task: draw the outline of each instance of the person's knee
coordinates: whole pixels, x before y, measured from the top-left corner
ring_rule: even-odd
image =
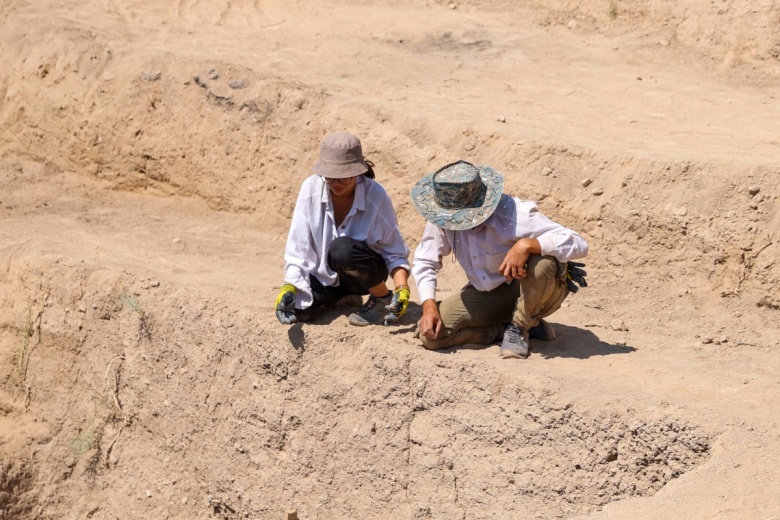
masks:
[[[527,273],[529,277],[542,279],[547,278],[554,278],[557,276],[558,264],[554,257],[533,254],[529,256],[527,263],[528,266]]]
[[[420,340],[424,347],[429,350],[438,350],[447,347],[441,343],[440,339],[431,339],[422,334],[419,322],[414,332],[414,337]]]
[[[432,340],[426,337],[422,336],[419,339],[425,348],[429,350],[438,350],[446,348],[450,346],[444,343],[438,339]]]
[[[334,267],[338,268],[342,266],[350,265],[352,261],[354,249],[357,241],[350,237],[342,236],[333,240],[328,250],[330,260]]]

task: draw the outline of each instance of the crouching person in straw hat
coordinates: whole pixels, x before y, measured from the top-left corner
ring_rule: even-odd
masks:
[[[423,313],[415,333],[427,349],[440,349],[470,343],[489,345],[503,337],[500,352],[501,358],[526,358],[529,354],[529,337],[544,340],[555,339],[555,331],[542,319],[556,311],[570,292],[578,289],[573,280],[585,287],[583,264],[568,262],[588,255],[588,244],[579,234],[549,219],[540,212],[536,203],[515,198],[503,193],[503,177],[489,166],[477,166],[458,160],[423,178],[412,188],[411,197],[417,209],[427,221],[421,241],[416,249],[412,270],[422,303]],[[442,268],[442,258],[452,252],[465,271],[469,283],[458,292],[437,304],[436,293],[437,272]]]
[[[349,316],[349,323],[358,326],[394,322],[406,311],[409,298],[408,277],[410,268],[408,260],[409,250],[399,230],[393,205],[384,188],[376,181],[372,165],[364,159],[359,138],[345,131],[327,135],[321,143],[319,157],[312,167],[314,174],[305,179],[299,192],[290,227],[285,254],[285,279],[275,304],[275,313],[281,323],[289,324],[310,319],[325,309],[338,303],[361,307]],[[386,284],[388,275],[392,276],[395,289],[392,293]],[[362,295],[370,295],[362,306]]]

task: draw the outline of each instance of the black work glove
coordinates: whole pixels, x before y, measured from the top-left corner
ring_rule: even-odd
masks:
[[[585,278],[587,276],[587,272],[583,269],[586,264],[577,262],[569,261],[566,265],[567,272],[566,275],[566,285],[570,292],[575,293],[579,290],[580,287],[587,287],[587,282]]]

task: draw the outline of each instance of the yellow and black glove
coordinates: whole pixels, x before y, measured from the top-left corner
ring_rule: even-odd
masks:
[[[396,321],[406,312],[409,302],[410,292],[409,287],[405,285],[397,286],[393,293],[391,303],[384,308],[390,312],[384,318],[384,326]]]
[[[569,261],[566,265],[567,272],[566,275],[566,285],[570,292],[575,293],[579,290],[580,287],[587,287],[587,282],[585,279],[587,272],[582,269],[586,265],[583,263]]]
[[[297,290],[296,287],[288,283],[284,283],[276,300],[275,307],[275,312],[278,320],[283,324],[292,324],[297,322],[297,318],[295,314],[295,294]]]

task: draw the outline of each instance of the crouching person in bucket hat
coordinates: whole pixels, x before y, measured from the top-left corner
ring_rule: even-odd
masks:
[[[299,192],[290,227],[285,252],[285,273],[284,282],[275,303],[275,314],[283,325],[310,320],[325,309],[338,304],[360,307],[349,316],[349,323],[358,326],[390,323],[403,315],[408,305],[409,249],[400,232],[394,207],[384,188],[375,179],[372,164],[364,159],[361,142],[357,136],[346,132],[328,134],[321,142],[319,157],[312,167],[314,174],[305,179]],[[386,283],[389,275],[393,278],[394,290],[390,291]],[[363,295],[370,295],[366,302],[361,301]]]
[[[574,281],[585,287],[583,265],[569,261],[587,256],[588,244],[579,234],[551,220],[540,212],[535,202],[522,200],[503,194],[503,177],[490,167],[458,161],[422,178],[412,189],[411,196],[417,209],[427,221],[422,238],[415,252],[412,271],[424,310],[415,334],[427,349],[441,349],[469,343],[488,345],[503,339],[500,350],[501,358],[526,358],[529,354],[529,337],[544,340],[555,339],[554,329],[543,318],[558,310],[569,292],[579,290]],[[437,304],[436,297],[437,272],[442,268],[442,258],[451,253],[458,260],[468,278],[468,285]]]

